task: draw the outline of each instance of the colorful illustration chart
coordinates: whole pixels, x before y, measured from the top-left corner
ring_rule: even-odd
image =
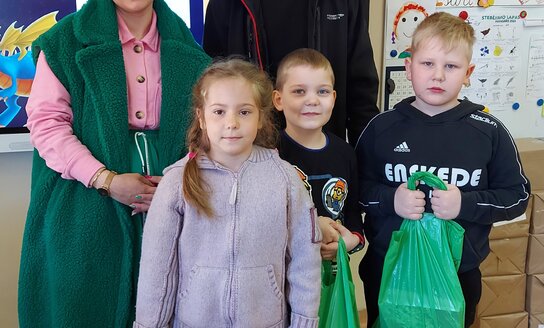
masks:
[[[409,55],[409,43],[417,22],[436,11],[444,11],[466,19],[475,30],[476,42],[474,46],[472,61],[476,67],[471,77],[471,84],[461,90],[459,98],[467,98],[472,101],[486,106],[491,114],[497,116],[508,128],[514,137],[544,137],[544,0],[495,0],[493,5],[486,8],[479,7],[476,0],[415,1],[387,0],[384,45],[384,89],[382,103],[385,109],[391,109],[399,100],[412,95],[411,84],[406,78],[404,72],[404,60]]]
[[[509,14],[493,14],[488,12],[497,12],[493,7],[477,15],[471,15],[469,21],[475,30],[476,40],[473,56],[473,62],[477,67],[471,78],[471,86],[462,90],[461,95],[479,103],[485,104],[494,111],[510,110],[514,102],[524,97],[523,93],[515,85],[523,82],[521,70],[525,59],[521,57],[522,50],[521,37],[523,29],[523,20],[519,15]]]

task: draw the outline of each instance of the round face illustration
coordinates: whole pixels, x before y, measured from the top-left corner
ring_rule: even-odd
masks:
[[[420,10],[414,9],[404,11],[404,12],[399,15],[399,19],[396,26],[395,32],[397,48],[398,52],[402,52],[410,48],[412,36],[415,29],[422,20],[427,16],[425,12]]]
[[[393,31],[391,41],[396,46],[396,50],[391,50],[391,57],[406,58],[410,56],[410,50],[413,33],[419,24],[428,14],[425,7],[413,2],[407,2],[398,10],[393,23]]]

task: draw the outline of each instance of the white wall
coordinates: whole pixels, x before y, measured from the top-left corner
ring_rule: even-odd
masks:
[[[0,327],[17,327],[17,286],[22,235],[29,199],[32,152],[23,152],[19,153],[0,153]]]

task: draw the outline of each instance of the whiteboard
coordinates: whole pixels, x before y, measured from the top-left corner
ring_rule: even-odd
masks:
[[[407,2],[400,0],[387,0],[386,7],[384,46],[384,89],[382,93],[382,102],[385,110],[390,109],[399,101],[413,94],[410,82],[406,79],[404,69],[405,50],[410,41],[411,32],[424,17],[436,11],[444,11],[457,16],[464,16],[474,29],[477,41],[474,46],[472,61],[477,67],[471,77],[471,86],[462,89],[459,98],[467,98],[473,102],[486,106],[490,113],[503,122],[515,138],[530,137],[544,137],[544,0],[495,0],[494,5],[486,8],[479,7],[476,0],[423,0],[412,2]]]

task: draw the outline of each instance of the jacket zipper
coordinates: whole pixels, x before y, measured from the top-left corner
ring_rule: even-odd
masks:
[[[233,215],[232,242],[232,250],[230,263],[229,274],[229,287],[228,302],[229,306],[228,315],[227,314],[231,327],[235,318],[234,319],[235,311],[235,301],[236,301],[233,297],[232,292],[235,285],[235,274],[234,270],[235,266],[235,254],[236,236],[237,210],[236,203],[237,199],[238,183],[238,174],[233,174],[234,179],[228,201],[230,205],[234,207]]]
[[[260,69],[263,70],[264,68],[260,51],[259,38],[256,20],[252,12],[247,4],[245,0],[240,0],[243,5],[246,9],[247,10],[251,25],[251,29],[253,30],[253,33],[248,32],[249,51],[251,54],[252,44],[253,43],[256,51],[256,55],[257,63],[258,64]]]
[[[320,29],[321,25],[320,20],[321,20],[320,11],[319,0],[315,0],[314,18],[313,35],[314,41],[313,39],[314,45],[314,49],[320,51],[321,53],[321,46]]]

